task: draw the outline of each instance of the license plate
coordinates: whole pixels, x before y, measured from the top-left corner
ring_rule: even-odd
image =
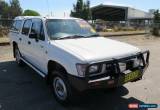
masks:
[[[125,74],[124,82],[126,83],[135,79],[139,77],[141,73],[138,69],[137,71],[132,72],[126,75]]]

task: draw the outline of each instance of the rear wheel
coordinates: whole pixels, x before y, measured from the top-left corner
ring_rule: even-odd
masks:
[[[21,55],[19,50],[17,46],[16,45],[14,52],[15,50],[15,57],[16,61],[19,66],[23,66],[24,64],[24,63],[21,59]]]

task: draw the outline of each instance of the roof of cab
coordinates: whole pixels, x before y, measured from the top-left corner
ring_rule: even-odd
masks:
[[[19,20],[30,19],[34,18],[45,19],[78,19],[80,18],[67,17],[49,17],[35,16],[19,16],[14,19],[15,20]]]

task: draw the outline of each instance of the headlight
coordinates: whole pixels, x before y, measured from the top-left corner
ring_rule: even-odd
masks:
[[[126,63],[119,63],[120,71],[123,72],[126,70]]]
[[[134,61],[133,67],[137,67],[141,65],[142,64],[142,60],[138,58],[137,57]]]
[[[86,76],[85,75],[86,70],[87,66],[87,64],[76,64],[77,71],[79,76],[82,77]]]
[[[85,75],[86,70],[88,66],[88,64],[76,64],[77,71],[79,76],[82,77],[86,76]],[[95,74],[101,72],[101,66],[99,65],[93,65],[88,68],[88,72],[91,74]]]
[[[97,65],[92,65],[91,67],[90,65],[89,72],[90,73],[94,73],[99,72],[99,66]]]

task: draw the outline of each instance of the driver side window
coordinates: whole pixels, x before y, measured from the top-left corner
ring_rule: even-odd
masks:
[[[37,34],[38,41],[39,40],[40,40],[44,41],[45,39],[44,31],[43,26],[42,20],[40,19],[33,19],[32,24],[31,33],[33,33]]]

